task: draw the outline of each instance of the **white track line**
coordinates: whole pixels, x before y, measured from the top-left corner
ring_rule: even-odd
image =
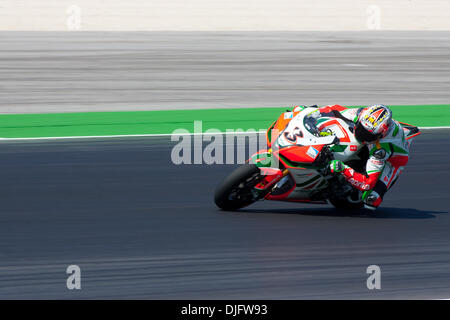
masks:
[[[246,134],[259,133],[259,134],[266,133],[266,130],[262,131],[248,132],[231,132],[209,133],[188,133],[182,134],[184,133],[176,134],[146,134],[124,135],[110,135],[88,136],[76,136],[54,137],[42,137],[20,138],[0,138],[0,141],[21,140],[43,140],[64,139],[80,139],[103,138],[109,138],[132,137],[156,137],[173,136],[171,135],[178,136],[192,136],[203,135],[222,134],[226,135],[231,134],[238,135],[242,134]]]
[[[87,136],[76,136],[54,137],[41,137],[19,138],[5,138],[1,137],[0,141],[5,141],[26,140],[50,140],[73,139],[84,139],[105,138],[109,138],[132,137],[157,137],[172,136],[172,134],[135,134],[133,135],[109,135]],[[425,130],[446,129],[450,129],[450,126],[441,126],[439,127],[421,127],[418,129]],[[216,133],[188,133],[186,134],[176,134],[176,136],[199,135],[205,135],[218,134]],[[249,134],[249,132],[221,132],[221,134],[232,134],[236,135],[243,134]],[[259,133],[265,133],[266,130],[262,131],[257,132]]]
[[[450,129],[450,126],[440,126],[438,127],[419,127],[419,129],[425,130],[440,129]]]

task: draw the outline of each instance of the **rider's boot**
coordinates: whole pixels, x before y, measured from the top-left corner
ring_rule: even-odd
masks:
[[[382,197],[375,191],[373,190],[368,194],[366,196],[366,192],[363,196],[364,206],[367,209],[371,210],[375,210],[378,208],[382,201]]]

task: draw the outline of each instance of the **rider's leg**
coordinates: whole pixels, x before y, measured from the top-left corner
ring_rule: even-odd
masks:
[[[382,203],[384,195],[394,184],[397,180],[400,174],[403,169],[403,166],[394,167],[390,162],[386,162],[386,164],[374,188],[371,190],[364,192],[363,197],[364,204],[365,208],[369,209],[374,210]]]

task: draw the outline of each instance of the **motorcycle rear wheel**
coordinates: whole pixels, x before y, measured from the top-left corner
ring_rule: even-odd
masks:
[[[358,210],[363,208],[364,207],[364,203],[362,201],[360,202],[351,202],[346,199],[340,199],[334,198],[336,199],[330,198],[329,200],[332,205],[337,209],[342,210]]]

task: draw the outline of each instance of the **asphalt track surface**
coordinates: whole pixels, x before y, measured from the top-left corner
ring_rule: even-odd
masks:
[[[364,105],[377,103],[392,104],[447,104],[450,100],[450,32],[418,32],[368,31],[364,32],[0,32],[0,113],[8,113],[137,110],[243,107],[270,107],[320,104]]]
[[[213,203],[213,190],[219,180],[233,169],[233,165],[174,165],[171,161],[171,150],[174,144],[167,138],[127,138],[0,142],[1,196],[0,231],[0,299],[33,298],[53,299],[57,298],[246,299],[311,299],[450,298],[450,223],[448,189],[450,174],[450,130],[425,131],[414,143],[410,162],[395,187],[387,194],[382,208],[373,215],[362,213],[354,215],[339,214],[329,205],[312,206],[263,201],[239,212],[221,212]],[[81,290],[67,290],[66,285],[66,267],[73,264],[81,267]],[[366,267],[374,264],[381,267],[381,290],[367,290],[366,285]]]

